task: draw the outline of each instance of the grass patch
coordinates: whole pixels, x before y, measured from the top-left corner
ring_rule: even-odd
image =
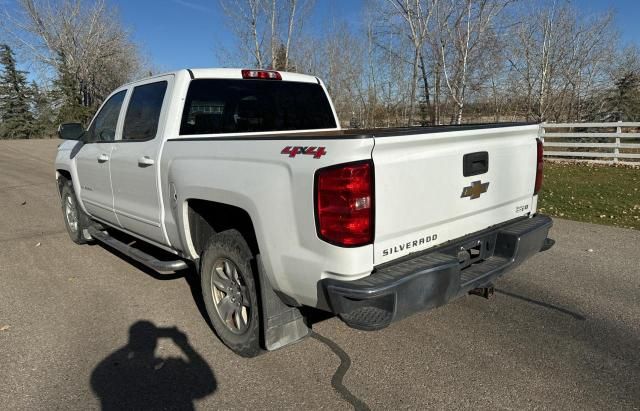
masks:
[[[544,181],[537,208],[540,212],[563,218],[592,223],[604,224],[640,230],[640,168],[627,166],[614,166],[580,163],[551,162],[547,161],[544,165]]]

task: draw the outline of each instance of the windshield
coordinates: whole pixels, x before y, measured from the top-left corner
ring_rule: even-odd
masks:
[[[300,130],[336,128],[336,122],[328,99],[323,89],[319,84],[265,80],[257,80],[201,79],[192,81],[189,88],[182,118],[180,133],[182,135]]]

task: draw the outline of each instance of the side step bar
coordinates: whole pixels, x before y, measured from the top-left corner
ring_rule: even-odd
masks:
[[[89,227],[88,230],[89,234],[95,239],[108,246],[124,254],[136,261],[156,271],[161,274],[169,274],[188,268],[186,261],[180,260],[162,261],[142,251],[116,239],[111,236],[106,232],[100,230],[95,227]]]

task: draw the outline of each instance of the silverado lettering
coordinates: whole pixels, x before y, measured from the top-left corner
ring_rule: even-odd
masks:
[[[434,234],[428,236],[422,237],[416,240],[411,241],[389,248],[383,250],[382,253],[384,257],[388,256],[395,253],[422,246],[431,242],[437,240],[438,234]]]

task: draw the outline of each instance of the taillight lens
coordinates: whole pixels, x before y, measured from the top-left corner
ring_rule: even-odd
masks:
[[[541,188],[543,181],[543,143],[541,139],[536,139],[537,143],[537,163],[536,176],[534,190],[534,195],[538,194]]]
[[[275,71],[263,70],[245,70],[241,70],[243,79],[255,79],[276,80],[281,80],[282,78],[279,72]]]
[[[373,191],[374,187],[373,172],[373,165],[371,161],[349,163],[318,170],[316,174],[315,187],[315,207],[317,230],[319,237],[325,241],[342,247],[355,247],[372,243],[373,237],[374,202]]]

